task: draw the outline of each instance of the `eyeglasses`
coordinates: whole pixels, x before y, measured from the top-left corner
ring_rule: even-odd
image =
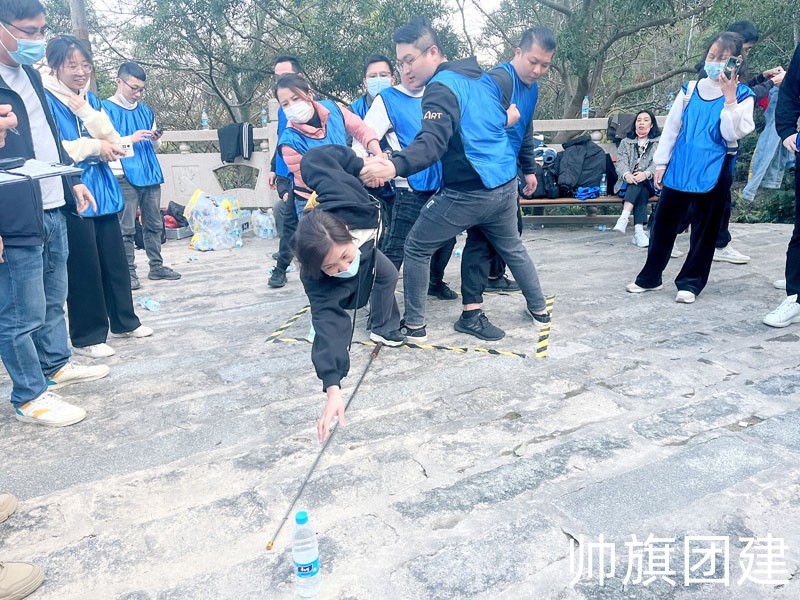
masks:
[[[394,62],[396,66],[399,71],[403,70],[404,66],[408,66],[410,68],[416,60],[417,60],[433,47],[433,44],[424,49],[417,56],[413,58],[408,60],[398,59]]]
[[[126,85],[134,94],[139,93],[144,94],[146,91],[146,87],[144,86],[141,87],[132,85],[123,79],[119,80]]]
[[[53,30],[47,25],[45,25],[39,29],[26,29],[20,28],[16,26],[11,23],[3,21],[3,24],[8,26],[16,30],[21,33],[25,34],[28,38],[39,39],[43,39]]]
[[[74,73],[82,72],[86,74],[91,74],[93,71],[93,65],[89,63],[83,63],[79,65],[77,64],[71,63],[63,65],[64,70],[69,72]]]

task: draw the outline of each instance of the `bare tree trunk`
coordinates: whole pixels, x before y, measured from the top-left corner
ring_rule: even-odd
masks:
[[[69,0],[70,11],[72,27],[74,36],[86,42],[91,50],[91,44],[89,40],[88,23],[87,15],[84,0]],[[95,74],[92,72],[91,83],[91,88],[93,92],[97,93],[97,86]]]

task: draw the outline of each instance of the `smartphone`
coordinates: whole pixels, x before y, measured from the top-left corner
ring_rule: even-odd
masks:
[[[127,143],[123,143],[122,142],[121,147],[124,153],[123,157],[127,158],[132,157],[135,155],[133,144]]]
[[[159,128],[154,131],[156,135],[160,137],[164,133],[164,129],[163,128]]]
[[[723,71],[728,79],[732,79],[737,72],[741,64],[741,60],[739,57],[731,56],[728,60],[723,70]]]

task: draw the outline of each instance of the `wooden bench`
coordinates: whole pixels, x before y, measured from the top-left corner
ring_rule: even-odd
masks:
[[[588,132],[596,143],[616,161],[617,144],[601,141],[603,136],[602,132],[607,128],[607,118],[584,119],[534,120],[533,128],[536,133],[544,133],[565,131]],[[619,206],[621,208],[623,199],[609,191],[613,194],[592,199],[582,200],[573,197],[520,199],[520,206],[527,207]],[[615,223],[618,215],[593,215],[588,213],[584,215],[545,215],[541,214],[523,215],[523,223],[528,224],[570,224],[589,225]],[[559,153],[563,148],[561,144],[548,144],[545,145]],[[659,126],[663,126],[666,116],[660,116],[656,118]],[[655,203],[658,198],[654,196],[649,199],[649,203]]]

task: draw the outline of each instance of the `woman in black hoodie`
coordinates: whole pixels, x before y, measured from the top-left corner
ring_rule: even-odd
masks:
[[[295,236],[295,253],[301,265],[300,277],[311,306],[312,323],[315,333],[312,350],[312,361],[327,397],[327,402],[318,426],[320,443],[327,436],[331,419],[335,416],[344,424],[344,407],[340,384],[349,371],[349,348],[353,333],[355,313],[352,320],[346,311],[364,307],[370,300],[371,340],[389,346],[401,346],[407,339],[399,333],[400,315],[394,292],[398,277],[398,269],[374,246],[380,221],[379,203],[368,194],[357,178],[364,164],[349,147],[330,145],[309,150],[301,161],[302,178],[317,194],[315,209],[308,210],[300,221]]]

